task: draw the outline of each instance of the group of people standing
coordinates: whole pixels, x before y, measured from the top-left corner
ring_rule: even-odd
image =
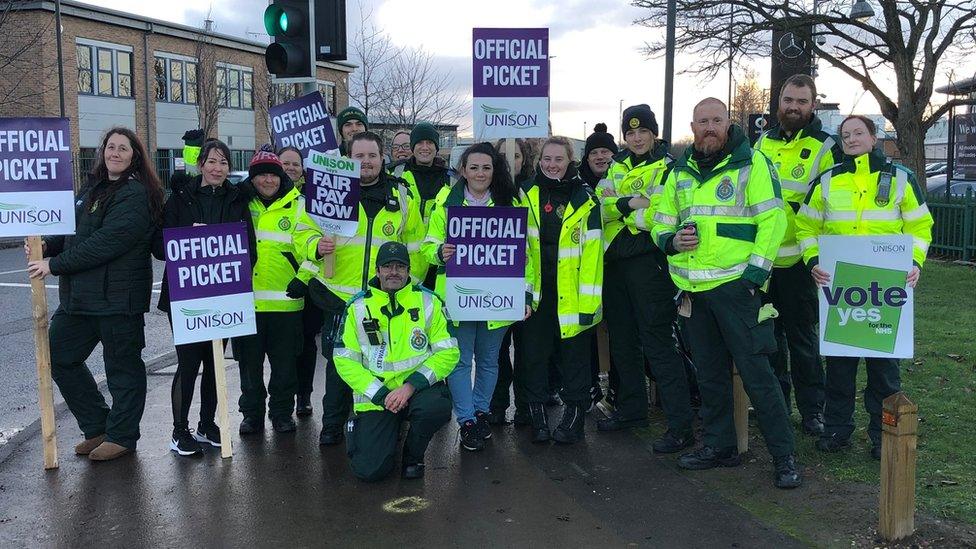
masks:
[[[361,162],[359,224],[354,237],[323,235],[303,210],[303,160],[298,150],[259,151],[250,162],[249,179],[236,187],[227,181],[230,153],[222,142],[189,132],[184,157],[199,173],[174,178],[167,203],[137,136],[118,127],[106,135],[92,176],[79,195],[77,235],[46,240],[45,260],[29,264],[30,276],[61,275],[61,304],[50,327],[54,377],[86,436],[75,452],[109,460],[134,450],[145,396],[142,323],[151,288],[150,252],[163,260],[161,228],[245,220],[250,232],[258,331],[231,343],[241,368],[241,436],[263,432],[267,414],[276,433],[296,430],[293,414],[310,415],[317,342],[326,361],[320,444],[346,444],[355,476],[365,480],[383,479],[395,466],[399,424],[409,421],[400,462],[404,478],[422,478],[429,439],[455,415],[462,449],[480,451],[492,436],[492,427],[508,423],[509,395],[514,395],[514,424],[528,426],[532,442],[572,444],[585,439],[585,417],[603,397],[597,378],[596,328],[604,319],[609,340],[612,413],[596,422],[603,433],[648,425],[647,375],[655,379],[668,429],[653,445],[655,453],[681,453],[679,467],[697,469],[739,465],[732,414],[733,363],[749,397],[774,464],[776,487],[793,488],[802,484],[795,458],[789,395],[795,394],[802,432],[818,437],[817,448],[835,452],[851,445],[857,358],[827,357],[826,373],[818,351],[816,287],[830,278],[818,265],[818,235],[912,234],[915,266],[905,282],[916,285],[933,223],[913,174],[876,151],[876,129],[869,118],[853,115],[844,120],[835,139],[814,116],[815,82],[800,74],[784,82],[775,126],[752,147],[741,129],[731,124],[726,105],[714,98],[703,99],[692,112],[693,144],[678,158],[671,157],[650,107],[636,104],[622,112],[623,151],[602,124],[588,139],[581,159],[565,138],[549,137],[535,149],[522,139],[514,142],[514,174],[505,158],[506,142],[468,146],[454,170],[440,158],[437,128],[425,122],[394,136],[388,152],[362,112],[352,107],[338,113],[339,153]],[[446,268],[456,249],[446,238],[447,207],[525,207],[528,211],[525,315],[521,321],[452,321],[444,308]],[[178,345],[179,363],[172,387],[174,426],[171,448],[181,455],[197,455],[203,445],[219,446],[210,344]],[[865,398],[874,457],[880,454],[881,400],[900,389],[897,360],[868,358]],[[104,345],[112,409],[107,408],[83,362],[99,340]],[[189,428],[188,411],[201,364],[201,418],[195,430]],[[693,392],[700,393],[702,445],[695,447]],[[561,420],[551,427],[546,405],[562,403]],[[264,357],[271,363],[270,385],[264,386]],[[169,310],[165,282],[158,307]]]

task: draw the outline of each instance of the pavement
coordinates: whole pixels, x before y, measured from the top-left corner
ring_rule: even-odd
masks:
[[[241,418],[232,404],[234,457],[222,460],[216,448],[200,458],[181,458],[168,450],[171,421],[169,390],[175,366],[150,374],[147,404],[137,453],[111,462],[95,463],[72,453],[72,446],[83,437],[69,412],[62,410],[57,416],[60,469],[43,471],[40,435],[27,436],[0,464],[0,547],[153,546],[247,546],[290,545],[485,547],[669,546],[674,547],[798,547],[804,544],[773,528],[708,489],[676,469],[674,456],[654,456],[647,441],[630,433],[597,433],[591,413],[585,442],[572,446],[532,445],[524,428],[497,427],[486,451],[475,453],[458,450],[456,425],[451,423],[437,434],[427,454],[427,475],[422,481],[402,481],[397,474],[378,484],[364,484],[351,476],[344,446],[320,447],[318,443],[320,401],[315,403],[316,416],[300,420],[298,433],[278,435],[269,428],[263,436],[241,440],[236,430]],[[231,404],[240,396],[237,367],[228,360],[228,381]],[[320,373],[315,394],[320,398],[325,384]],[[726,469],[695,474],[723,476]],[[550,408],[551,419],[558,422],[559,408]],[[191,424],[198,412],[193,406]]]

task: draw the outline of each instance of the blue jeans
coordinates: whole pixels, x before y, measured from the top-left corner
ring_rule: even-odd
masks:
[[[491,399],[498,376],[498,367],[497,360],[499,349],[507,328],[497,328],[489,331],[487,321],[461,321],[456,327],[450,322],[448,327],[451,334],[457,340],[460,352],[459,362],[447,379],[453,401],[454,412],[460,425],[469,420],[474,420],[476,411],[488,412]],[[472,357],[477,367],[472,385]]]

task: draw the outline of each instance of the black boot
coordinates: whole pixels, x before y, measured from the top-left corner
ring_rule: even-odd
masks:
[[[296,416],[303,417],[310,416],[313,412],[313,410],[310,398],[310,394],[303,393],[296,395]]]
[[[531,418],[532,438],[532,443],[540,443],[549,442],[551,435],[547,416],[543,403],[531,403],[529,406],[529,414]]]
[[[568,444],[572,444],[581,441],[584,437],[584,428],[585,416],[589,401],[582,402],[566,402],[563,416],[560,423],[553,433],[553,438],[557,443]]]

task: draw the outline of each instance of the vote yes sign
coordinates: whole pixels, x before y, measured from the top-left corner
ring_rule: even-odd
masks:
[[[455,321],[480,320],[521,320],[524,316],[527,219],[528,210],[524,208],[504,207],[468,207],[454,206],[447,209],[447,242],[456,246],[455,252],[446,265],[447,287],[445,297],[450,318]]]
[[[75,214],[69,124],[67,118],[0,118],[0,237],[36,235],[66,235],[75,233]]]
[[[906,277],[912,267],[912,238],[908,235],[872,236],[838,236],[819,237],[819,266],[831,275],[830,284],[819,288],[820,320],[820,350],[822,355],[835,356],[909,358],[913,356],[914,306],[913,291],[906,283]]]
[[[256,334],[254,296],[252,288],[252,275],[246,226],[243,222],[189,227],[169,228],[163,229],[164,247],[166,254],[166,272],[170,294],[174,341],[176,345]]]

